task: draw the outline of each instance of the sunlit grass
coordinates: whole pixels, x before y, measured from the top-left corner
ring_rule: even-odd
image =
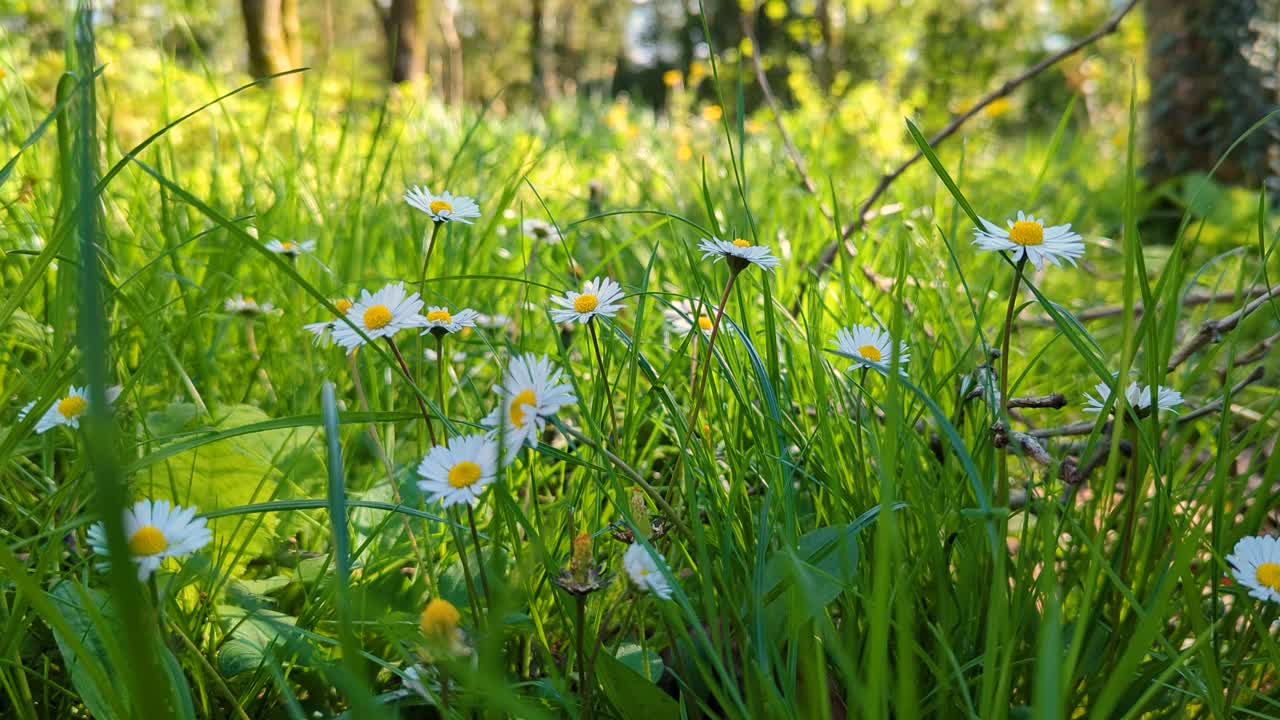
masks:
[[[1250,352],[1278,329],[1275,305],[1265,306],[1168,373],[1167,361],[1203,319],[1225,315],[1277,275],[1268,203],[1217,192],[1166,246],[1139,235],[1138,160],[1123,128],[1064,123],[1016,142],[984,132],[933,153],[893,187],[885,208],[817,284],[810,264],[838,231],[819,209],[820,201],[847,215],[878,178],[879,163],[911,152],[924,135],[904,124],[896,146],[827,145],[797,132],[833,197],[807,196],[766,124],[705,115],[660,119],[632,108],[553,107],[545,119],[409,102],[337,104],[320,92],[287,99],[250,87],[131,151],[109,131],[119,117],[159,130],[192,109],[173,102],[84,105],[86,56],[62,90],[68,106],[23,152],[4,181],[0,484],[4,704],[14,717],[139,716],[252,717],[413,717],[424,706],[523,717],[1090,717],[1267,715],[1275,712],[1273,610],[1222,582],[1234,541],[1266,530],[1280,468],[1270,455],[1280,401],[1265,383],[1222,394],[1274,358]],[[415,470],[436,434],[472,433],[500,400],[492,387],[517,353],[548,355],[579,398],[484,493],[474,515],[424,500]],[[97,570],[83,531],[136,496],[198,506],[215,534],[207,549],[158,573],[159,613],[125,562],[111,577]],[[338,316],[335,300],[403,281],[432,305],[474,308],[487,316],[437,349],[432,336],[397,335],[408,378],[386,344],[370,344],[349,358],[302,327]],[[1026,269],[1024,291],[1008,305],[1013,265],[971,245],[975,214],[999,221],[1021,209],[1074,225],[1087,243],[1081,268]],[[17,409],[83,383],[124,386],[113,421],[36,435]],[[1064,394],[1065,409],[1017,409],[1010,429],[1039,437],[1047,466],[1013,434],[995,432],[989,391],[972,392],[1013,308],[1007,396]],[[1084,394],[1115,371],[1183,392],[1186,416],[1084,414]],[[838,327],[875,325],[911,346],[905,373],[852,370],[833,350]],[[555,327],[551,299],[598,275],[618,280],[627,294],[617,318]],[[415,183],[479,199],[480,218],[441,226],[427,273],[422,258],[436,225],[400,198]],[[748,237],[782,259],[778,269],[731,271],[700,256],[700,239]],[[468,653],[424,638],[420,614],[431,598],[458,608]],[[659,554],[670,600],[637,590],[621,560],[632,541]],[[558,583],[582,531],[602,579],[581,603]],[[683,300],[717,321],[715,339],[667,328],[663,312]],[[2,108],[21,145],[50,111],[17,99]],[[564,240],[551,244],[521,231],[528,217],[554,223]],[[275,306],[263,314],[228,314],[224,302],[237,295]],[[294,260],[266,249],[269,240],[317,243]],[[997,478],[1000,443],[1010,443],[1007,503]],[[1190,306],[1191,295],[1234,291],[1240,298]],[[1034,432],[1089,421],[1072,436]],[[404,682],[415,664],[425,697]],[[1220,400],[1231,412],[1193,410]],[[1084,483],[1071,472],[1097,462]]]

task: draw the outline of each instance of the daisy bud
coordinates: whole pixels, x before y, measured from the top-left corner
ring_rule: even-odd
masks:
[[[651,531],[651,520],[647,502],[643,492],[639,487],[633,487],[629,503],[630,509],[636,528],[636,532],[643,537],[647,539]]]
[[[572,578],[575,583],[582,584],[587,582],[589,572],[594,568],[594,561],[592,549],[592,539],[589,533],[584,531],[579,533],[573,542],[570,566]]]
[[[429,641],[443,645],[452,643],[457,634],[460,618],[460,614],[457,608],[449,602],[441,598],[433,598],[423,610],[420,619],[420,628]]]

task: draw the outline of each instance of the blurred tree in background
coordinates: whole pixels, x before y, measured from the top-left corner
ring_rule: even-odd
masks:
[[[375,102],[393,85],[397,92],[452,103],[493,101],[498,114],[563,98],[618,100],[666,113],[677,96],[683,112],[716,105],[725,97],[731,115],[740,81],[746,110],[753,113],[763,101],[753,73],[757,58],[782,104],[829,117],[851,132],[871,124],[911,114],[925,128],[941,126],[998,83],[1091,31],[1125,4],[1122,0],[581,0],[374,0],[363,2],[274,0],[103,0],[96,14],[103,51],[134,68],[157,67],[168,59],[205,78],[267,75],[306,65],[313,71],[281,81],[286,88],[305,82],[332,86],[356,101]],[[1280,0],[1145,0],[1146,37],[1139,22],[1123,23],[1120,41],[1098,44],[1064,61],[983,113],[987,121],[1027,129],[1052,127],[1071,97],[1081,100],[1075,123],[1122,120],[1131,89],[1130,76],[1113,70],[1138,59],[1139,99],[1152,98],[1145,112],[1149,180],[1155,185],[1189,172],[1205,172],[1240,134],[1276,104]],[[12,0],[0,16],[0,48],[32,87],[54,89],[66,27],[62,4],[53,0]],[[1280,167],[1274,128],[1249,138],[1219,175],[1228,182],[1257,184]],[[134,77],[116,77],[116,82],[145,86]]]

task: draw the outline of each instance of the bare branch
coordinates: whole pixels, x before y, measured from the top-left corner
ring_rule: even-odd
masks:
[[[1280,286],[1276,286],[1266,293],[1250,302],[1238,310],[1222,318],[1204,322],[1197,333],[1181,348],[1171,356],[1166,371],[1171,372],[1184,362],[1193,354],[1207,345],[1219,342],[1224,334],[1235,329],[1242,320],[1263,306],[1272,299],[1280,295]]]
[[[1067,399],[1063,394],[1055,392],[1047,395],[1037,396],[1015,397],[1010,397],[1008,403],[1008,407],[1013,408],[1026,408],[1059,409],[1067,405]]]
[[[1262,285],[1255,285],[1240,292],[1234,291],[1225,291],[1214,293],[1191,293],[1179,303],[1182,308],[1216,303],[1233,302],[1240,298],[1253,298],[1267,293],[1269,289]],[[1124,307],[1120,305],[1110,305],[1082,311],[1074,316],[1077,321],[1085,322],[1118,316],[1124,314]],[[1056,322],[1047,315],[1022,316],[1018,322],[1043,326],[1053,326]],[[1138,302],[1133,311],[1135,319],[1140,318],[1146,309]]]
[[[1179,416],[1173,420],[1173,424],[1182,424],[1216,412],[1222,409],[1226,395],[1234,396],[1251,384],[1260,380],[1265,375],[1263,367],[1258,366],[1247,376],[1235,384],[1230,391],[1217,399],[1185,414]]]
[[[956,116],[942,129],[929,139],[929,144],[935,147],[952,135],[967,121],[994,102],[1010,94],[1020,86],[1059,62],[1115,31],[1122,20],[1137,5],[1137,0],[1129,0],[1119,11],[1097,29],[1058,52],[1040,61],[986,95],[966,111]],[[814,268],[815,278],[820,276],[830,267],[844,242],[865,224],[867,213],[894,181],[924,155],[918,151],[906,161],[888,173],[883,175],[869,196],[862,202],[852,220],[843,228],[840,238],[825,247]],[[797,306],[805,291],[803,285],[797,295]],[[797,312],[799,307],[793,306],[793,312]]]

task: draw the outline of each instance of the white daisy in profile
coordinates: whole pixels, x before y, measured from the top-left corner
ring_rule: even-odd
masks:
[[[474,219],[480,217],[480,208],[473,198],[466,196],[455,196],[447,191],[437,195],[422,187],[414,186],[404,193],[404,198],[407,203],[425,213],[436,223],[445,223],[455,221],[471,224]]]
[[[494,387],[500,398],[500,404],[484,420],[493,433],[502,430],[506,462],[510,462],[523,445],[535,445],[546,424],[546,420],[564,406],[577,401],[570,384],[563,381],[561,369],[552,364],[546,356],[537,357],[529,353],[512,358],[501,384]]]
[[[420,313],[424,304],[417,293],[408,294],[402,282],[385,286],[374,294],[362,289],[360,298],[345,314],[346,321],[340,320],[333,322],[332,333],[334,341],[348,350],[353,350],[367,341],[354,328],[359,328],[371,340],[392,336],[402,329],[424,327],[428,321]]]
[[[485,314],[481,313],[476,317],[476,322],[479,327],[491,330],[507,329],[511,324],[511,317],[501,314]]]
[[[584,285],[583,292],[569,291],[563,296],[552,297],[551,302],[561,307],[551,312],[552,321],[558,323],[576,322],[585,323],[597,316],[613,318],[623,306],[619,301],[623,298],[624,294],[620,285],[609,278],[596,277]]]
[[[854,361],[849,370],[860,368],[872,368],[886,375],[892,360],[893,340],[886,331],[866,325],[854,325],[849,328],[842,328],[837,331],[835,342],[837,347],[835,353]],[[899,371],[905,376],[905,366],[910,360],[907,343],[899,341],[898,346]]]
[[[256,317],[270,312],[275,309],[272,303],[258,303],[253,297],[245,297],[240,294],[237,294],[231,298],[228,298],[224,303],[224,310],[229,313],[249,317]]]
[[[211,534],[205,519],[195,517],[195,509],[173,506],[167,501],[140,500],[125,512],[125,532],[131,557],[138,567],[138,577],[141,582],[147,580],[166,558],[187,556],[197,551],[210,542]],[[88,541],[95,553],[109,560],[105,526],[99,521],[88,530]]]
[[[1124,389],[1124,396],[1127,404],[1141,412],[1149,411],[1152,405],[1152,389],[1150,385],[1143,386],[1131,381]],[[1099,381],[1094,387],[1097,397],[1086,392],[1084,412],[1100,413],[1111,398],[1111,384]],[[1156,386],[1156,409],[1176,412],[1176,408],[1183,404],[1183,398],[1180,392],[1163,386]]]
[[[705,305],[699,309],[699,304],[690,300],[678,300],[663,311],[664,318],[672,331],[678,335],[686,335],[692,331],[695,325],[704,336],[709,336],[713,328],[714,321],[709,313],[711,309]]]
[[[672,590],[665,576],[661,571],[656,560],[645,547],[637,543],[632,543],[625,552],[623,558],[623,567],[634,584],[641,590],[651,592],[660,599],[670,599]]]
[[[79,427],[80,418],[88,411],[88,388],[72,386],[66,395],[50,406],[35,425],[36,434],[41,434],[55,427],[64,425],[74,429]],[[122,387],[112,386],[105,389],[108,406],[114,403],[121,393]],[[21,423],[34,408],[37,402],[32,401],[19,410],[18,419]]]
[[[499,468],[497,443],[484,433],[450,438],[445,444],[432,447],[418,466],[417,472],[423,479],[416,484],[432,500],[439,500],[445,508],[461,503],[472,505],[478,503],[485,488],[494,481]]]
[[[475,327],[480,314],[475,310],[468,308],[460,310],[456,313],[451,313],[446,307],[430,306],[425,316],[426,322],[424,334],[430,333],[439,336],[456,333],[465,328]]]
[[[769,247],[754,244],[744,239],[739,238],[730,242],[714,238],[704,239],[699,242],[699,248],[703,253],[703,259],[712,258],[717,261],[723,258],[734,272],[740,271],[752,263],[770,272],[780,264],[780,259],[773,255]]]
[[[1038,269],[1042,269],[1046,262],[1059,267],[1064,260],[1074,266],[1076,260],[1083,256],[1085,247],[1080,235],[1071,231],[1071,224],[1045,227],[1043,220],[1019,211],[1016,220],[1007,220],[1007,228],[1002,228],[997,224],[982,218],[983,227],[975,229],[975,243],[982,249],[996,251],[1012,251],[1012,260],[1019,261],[1025,258]]]
[[[314,335],[313,341],[317,346],[326,345],[331,341],[331,333],[336,321],[331,320],[305,324],[303,327]],[[346,298],[339,298],[332,301],[341,316],[350,310],[353,305],[352,301]]]
[[[559,230],[551,223],[535,218],[527,218],[522,224],[522,230],[523,234],[531,239],[548,244],[555,244],[561,242],[563,237]]]
[[[1233,553],[1224,559],[1232,566],[1235,579],[1243,586],[1248,588],[1250,596],[1265,601],[1280,602],[1280,541],[1271,536],[1251,536],[1242,538],[1234,547]]]
[[[305,240],[300,242],[292,241],[283,241],[274,239],[266,243],[266,248],[276,254],[282,255],[291,259],[295,259],[301,255],[307,253],[312,253],[315,249],[317,243],[313,240]]]

